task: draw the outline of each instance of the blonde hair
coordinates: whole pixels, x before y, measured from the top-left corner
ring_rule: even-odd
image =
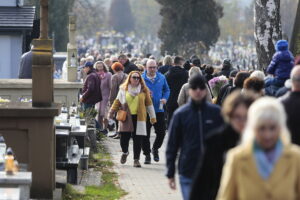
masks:
[[[140,72],[144,72],[145,71],[145,67],[141,64],[136,64],[136,65],[138,68]]]
[[[191,77],[195,75],[200,75],[198,74],[202,75],[202,72],[199,67],[191,67],[189,71],[189,77]]]
[[[282,141],[289,144],[290,142],[290,134],[287,128],[286,123],[286,115],[284,109],[282,105],[279,101],[274,98],[270,97],[262,97],[253,103],[250,107],[248,111],[248,118],[247,123],[242,139],[242,144],[248,144],[254,141],[255,135],[255,129],[259,126],[263,124],[268,120],[272,121],[279,125],[280,133],[280,137]]]
[[[265,74],[261,71],[257,70],[253,72],[252,72],[250,76],[251,77],[255,77],[260,79],[264,81],[265,77]]]
[[[171,66],[173,64],[173,60],[171,56],[169,55],[168,55],[164,57],[163,61],[163,65],[166,65]]]

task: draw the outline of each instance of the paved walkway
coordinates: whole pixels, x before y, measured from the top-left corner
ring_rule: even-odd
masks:
[[[133,163],[132,140],[129,147],[130,151],[130,155],[128,157],[127,161],[124,165],[120,164],[120,159],[122,152],[119,144],[119,140],[109,138],[106,142],[105,142],[113,158],[113,162],[115,163],[115,170],[119,175],[119,181],[121,188],[125,190],[128,194],[121,200],[181,200],[181,196],[179,187],[177,179],[177,190],[173,191],[169,188],[167,179],[164,174],[165,174],[165,145],[160,150],[160,162],[157,163],[152,160],[152,165],[144,165],[144,155],[141,155],[140,162],[143,168],[134,168]],[[153,132],[151,139],[153,141],[155,135]],[[166,143],[166,137],[164,143]]]

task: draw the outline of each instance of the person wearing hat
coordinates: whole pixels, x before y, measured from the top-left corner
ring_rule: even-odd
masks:
[[[230,73],[233,69],[232,67],[231,60],[229,59],[225,59],[223,62],[221,72],[218,73],[218,76],[224,75],[225,76],[228,78],[229,78]]]
[[[83,70],[87,75],[82,91],[82,95],[80,99],[80,102],[83,103],[83,108],[86,109],[92,107],[94,107],[96,103],[100,102],[102,100],[101,85],[101,80],[96,71],[93,67],[93,63],[92,62],[89,62],[85,63]]]
[[[274,54],[271,62],[267,69],[267,73],[275,77],[273,78],[268,78],[265,82],[265,86],[268,87],[272,85],[273,85],[280,88],[280,87],[284,86],[285,81],[290,78],[290,74],[294,65],[294,58],[292,54],[288,49],[288,42],[285,40],[278,40],[275,46],[276,52],[275,54]]]
[[[221,127],[223,124],[223,119],[221,115],[220,107],[216,105],[207,102],[205,98],[207,94],[205,78],[201,75],[195,75],[189,79],[189,93],[191,100],[186,104],[176,110],[170,123],[168,132],[169,134],[169,138],[166,151],[167,173],[166,175],[169,180],[169,185],[171,189],[176,189],[175,174],[175,165],[178,151],[180,151],[178,166],[179,174],[179,180],[181,187],[182,195],[184,200],[188,200],[189,198],[190,189],[192,182],[192,178],[196,170],[197,164],[201,159],[201,155],[203,154],[204,146],[204,140],[213,129]]]

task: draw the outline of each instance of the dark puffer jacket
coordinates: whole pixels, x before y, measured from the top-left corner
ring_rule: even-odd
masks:
[[[132,71],[138,71],[138,67],[136,65],[132,63],[128,60],[127,61],[124,65],[124,73],[128,74]]]
[[[173,68],[172,66],[166,74],[166,78],[170,89],[170,95],[167,104],[167,106],[172,107],[178,107],[177,99],[181,89],[184,84],[187,83],[188,79],[188,72],[183,68],[179,66],[174,66]]]
[[[102,101],[101,84],[101,80],[97,73],[95,69],[91,69],[88,73],[87,76],[86,81],[85,79],[84,86],[82,92],[83,103],[90,104],[95,104],[101,101]]]
[[[173,178],[175,174],[175,165],[178,152],[180,148],[180,152],[178,166],[179,174],[187,177],[192,178],[196,171],[198,162],[201,160],[205,143],[205,138],[207,138],[212,130],[219,128],[223,125],[223,120],[221,114],[220,107],[216,105],[209,103],[205,101],[200,105],[196,105],[193,101],[189,101],[189,102],[176,110],[173,117],[168,131],[169,135],[169,139],[167,144],[166,155],[167,172],[166,175],[169,178]]]
[[[292,54],[289,50],[285,50],[283,51],[279,51],[275,53],[270,64],[267,69],[267,73],[270,74],[274,75],[276,78],[284,80],[288,79],[290,76],[291,71],[294,65],[294,58]]]

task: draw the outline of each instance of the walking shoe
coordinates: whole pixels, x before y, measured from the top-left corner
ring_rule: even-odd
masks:
[[[159,154],[158,150],[152,149],[153,159],[155,162],[159,162]]]
[[[108,134],[108,130],[106,129],[104,129],[99,132],[102,132],[102,134],[107,135]]]
[[[125,153],[123,153],[121,157],[120,162],[121,164],[125,164],[127,160],[127,156],[129,155],[129,152]]]
[[[144,164],[151,164],[151,158],[150,154],[145,156],[145,160]]]
[[[137,168],[140,168],[141,166],[140,162],[138,161],[140,160],[134,160],[134,165],[133,166]]]
[[[120,139],[120,134],[119,133],[114,137],[112,138],[114,139]]]
[[[108,136],[112,138],[113,138],[117,136],[118,134],[119,133],[115,133],[111,135]]]

